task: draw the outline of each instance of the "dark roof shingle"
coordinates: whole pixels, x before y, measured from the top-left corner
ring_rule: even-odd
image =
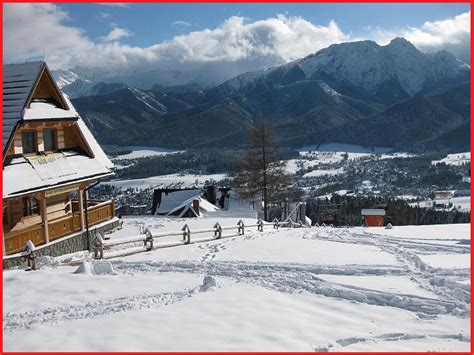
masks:
[[[22,119],[23,110],[37,80],[41,72],[45,65],[43,61],[32,62],[19,64],[11,64],[3,65],[3,149],[4,151],[16,124]]]

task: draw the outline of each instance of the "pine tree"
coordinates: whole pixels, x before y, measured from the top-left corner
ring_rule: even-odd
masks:
[[[286,189],[290,183],[289,177],[285,174],[284,170],[285,162],[280,162],[277,155],[278,151],[275,137],[268,122],[261,118],[254,126],[249,129],[248,136],[249,147],[244,152],[238,164],[238,171],[233,178],[234,186],[241,197],[248,199],[252,199],[259,198],[263,199],[264,215],[264,219],[268,221],[268,216],[269,204],[277,200],[282,190]]]

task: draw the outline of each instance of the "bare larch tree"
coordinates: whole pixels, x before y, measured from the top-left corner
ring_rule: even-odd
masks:
[[[278,161],[278,150],[275,136],[268,122],[264,119],[260,119],[254,126],[249,129],[248,136],[248,147],[243,154],[239,163],[238,170],[233,179],[234,185],[238,193],[243,198],[248,199],[263,198],[264,219],[268,221],[269,204],[281,193],[282,189],[286,189],[290,182],[289,178],[284,172],[285,162]]]

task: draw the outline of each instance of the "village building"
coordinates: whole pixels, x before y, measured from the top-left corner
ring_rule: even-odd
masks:
[[[5,256],[23,251],[26,241],[31,240],[35,246],[45,245],[62,238],[88,230],[91,226],[103,224],[114,219],[114,201],[92,201],[88,199],[87,189],[93,185],[101,178],[113,175],[111,163],[66,95],[62,94],[45,62],[39,61],[31,63],[3,65],[3,252]]]
[[[361,212],[364,221],[363,225],[366,227],[380,227],[384,225],[384,218],[387,212],[383,209],[375,208],[373,209],[362,209]]]

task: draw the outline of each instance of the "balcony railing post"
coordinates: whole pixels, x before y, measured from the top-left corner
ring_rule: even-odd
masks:
[[[43,224],[44,232],[45,244],[48,244],[49,242],[49,229],[48,225],[47,208],[46,197],[45,197],[40,200],[41,202],[40,211]]]

